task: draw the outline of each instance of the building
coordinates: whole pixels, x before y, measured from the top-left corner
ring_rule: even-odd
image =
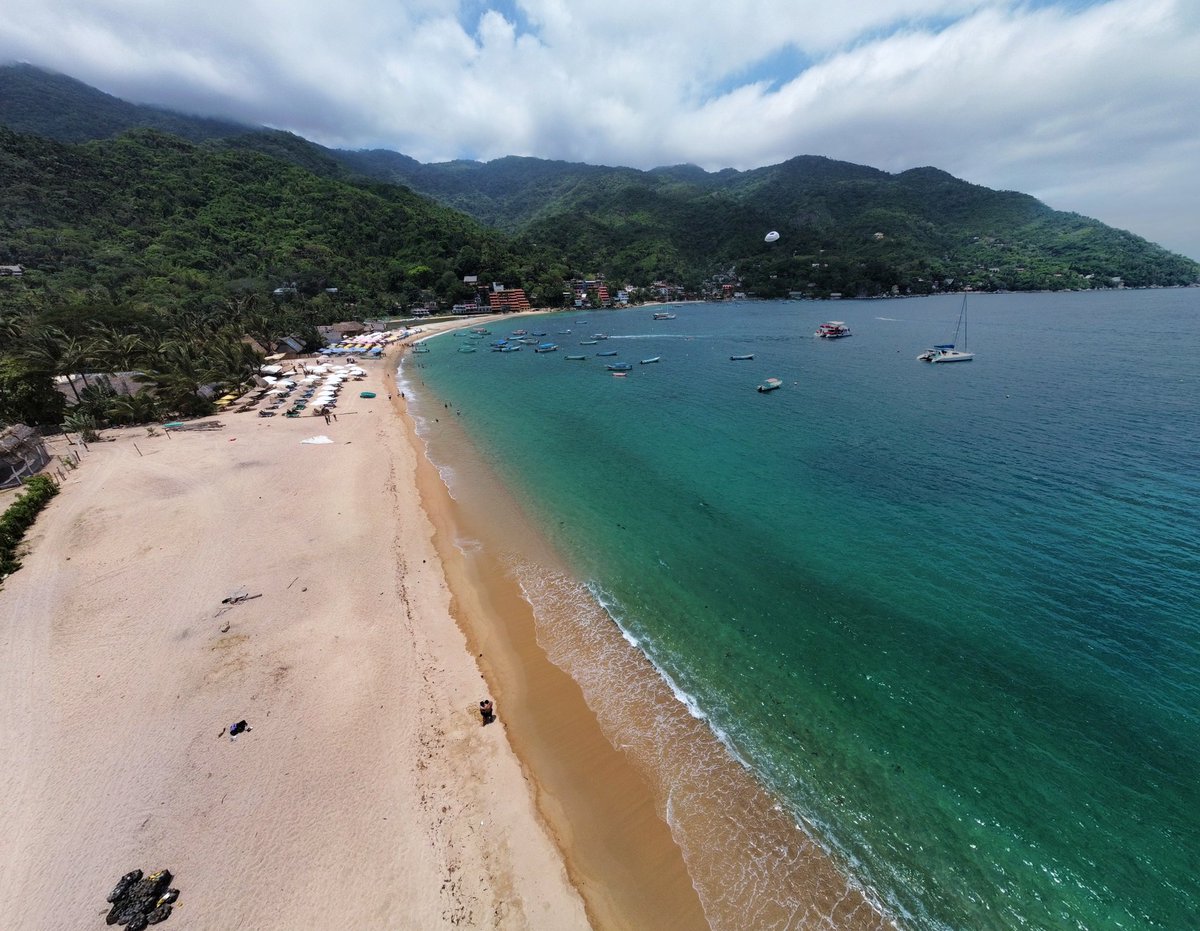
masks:
[[[16,265],[0,265],[0,277],[21,277],[23,274],[24,268],[18,264]]]
[[[531,307],[523,289],[517,288],[508,289],[498,283],[493,283],[492,290],[488,295],[489,308],[491,312],[506,312],[529,311]]]
[[[41,436],[31,428],[22,423],[5,429],[0,435],[0,488],[10,487],[18,484],[24,479],[37,473],[49,463],[50,455]]]

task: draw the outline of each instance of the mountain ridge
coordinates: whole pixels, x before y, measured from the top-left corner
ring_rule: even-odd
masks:
[[[329,181],[369,189],[375,185],[396,185],[437,201],[515,239],[517,246],[550,253],[571,267],[642,285],[661,278],[691,284],[731,270],[744,288],[762,296],[913,293],[968,287],[995,290],[1193,283],[1200,277],[1200,265],[1131,233],[1076,214],[1053,210],[1030,195],[975,186],[931,165],[894,173],[814,155],[801,155],[762,169],[707,171],[691,164],[644,170],[514,156],[483,162],[463,160],[427,164],[388,149],[350,151],[327,148],[292,134],[128,104],[71,79],[24,65],[0,69],[0,124],[73,144],[91,132],[93,142],[123,131],[148,128],[190,138],[203,151],[252,151]],[[765,249],[762,235],[775,228],[781,241]],[[38,103],[39,80],[47,89]]]

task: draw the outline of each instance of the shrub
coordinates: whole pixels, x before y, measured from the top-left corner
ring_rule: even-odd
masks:
[[[16,550],[25,533],[35,520],[38,514],[50,499],[58,493],[58,487],[52,479],[45,475],[32,477],[25,484],[25,491],[0,516],[0,579],[4,578],[20,567],[20,562],[16,557]]]

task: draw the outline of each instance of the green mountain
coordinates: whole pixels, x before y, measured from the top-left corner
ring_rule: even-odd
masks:
[[[187,159],[202,160],[201,176],[232,169],[231,181],[242,184],[246,173],[224,158],[264,156],[279,167],[260,171],[301,170],[277,194],[304,215],[305,236],[329,249],[315,265],[299,261],[294,231],[258,214],[273,202],[260,199],[247,206],[256,221],[239,241],[264,256],[261,261],[233,260],[220,227],[199,230],[201,243],[215,242],[216,267],[202,270],[211,277],[320,276],[318,267],[375,295],[387,295],[397,282],[375,273],[346,275],[363,261],[346,250],[368,239],[375,248],[397,244],[383,229],[373,240],[366,228],[387,218],[367,209],[350,240],[330,213],[314,215],[288,200],[287,187],[332,184],[379,202],[425,203],[410,192],[423,194],[495,230],[486,262],[471,268],[481,246],[474,241],[444,242],[445,214],[424,234],[414,213],[409,234],[436,246],[421,259],[440,281],[448,272],[480,274],[552,293],[551,266],[605,274],[619,283],[730,281],[758,295],[920,293],[965,287],[1014,290],[1188,284],[1200,279],[1200,265],[1134,235],[1078,215],[1053,210],[1026,194],[989,190],[927,167],[896,174],[810,155],[755,170],[708,172],[687,164],[645,171],[526,158],[424,164],[393,151],[333,151],[288,133],[252,129],[124,103],[70,79],[21,66],[0,69],[0,123],[48,138],[70,141],[104,139],[120,131],[150,127],[197,142],[172,160],[169,171],[184,171]],[[12,260],[36,264],[13,240],[5,250]],[[408,239],[399,263],[418,261]],[[57,220],[68,226],[75,221],[64,203]],[[778,243],[763,242],[769,229],[781,233]],[[492,258],[502,247],[509,250],[504,262]],[[228,188],[221,197],[236,200],[239,192]],[[172,151],[160,136],[154,147]]]
[[[1055,211],[1028,195],[972,185],[931,167],[894,174],[821,157],[801,156],[778,165],[747,171],[706,172],[692,165],[646,170],[586,166],[524,158],[505,158],[484,164],[459,162],[425,165],[386,153],[341,153],[342,162],[357,171],[407,185],[454,206],[491,225],[516,232],[553,249],[575,266],[602,268],[620,280],[644,283],[657,278],[693,280],[723,269],[735,269],[746,288],[766,297],[794,291],[818,294],[922,293],[947,288],[1019,289],[1108,287],[1116,278],[1131,286],[1188,284],[1200,278],[1200,265],[1131,234],[1076,214]],[[764,234],[773,229],[781,234],[777,243],[763,243]]]
[[[157,129],[195,142],[243,133],[249,128],[233,122],[185,115],[162,109],[132,104],[98,90],[65,75],[49,72],[28,64],[0,66],[0,124],[18,132],[38,135],[61,142],[81,142],[112,137],[135,128]]]
[[[175,308],[209,305],[243,293],[269,294],[277,285],[295,282],[299,295],[362,301],[362,313],[384,313],[422,298],[428,291],[447,301],[472,296],[460,281],[465,273],[536,283],[548,274],[550,291],[557,300],[566,268],[557,268],[514,246],[505,235],[398,185],[331,180],[254,150],[233,145],[198,144],[154,130],[136,129],[118,137],[79,145],[65,144],[0,128],[0,264],[22,264],[28,272],[0,290],[0,302],[74,300],[84,294],[93,302]]]

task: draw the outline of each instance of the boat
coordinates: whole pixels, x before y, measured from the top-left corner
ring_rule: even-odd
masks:
[[[580,345],[596,345],[598,341],[594,339],[590,340],[584,340],[580,342]]]
[[[503,347],[500,347],[498,351],[506,353],[520,351],[523,347],[520,345],[507,345]]]
[[[577,361],[586,360],[587,357],[583,355],[566,355],[565,358],[566,360]]]
[[[556,343],[542,343],[536,346],[534,350],[535,353],[545,353],[557,351],[559,347]]]
[[[764,383],[757,386],[757,391],[761,393],[765,393],[781,388],[783,383],[779,378],[767,378]]]
[[[676,319],[677,315],[673,313],[665,312],[656,312],[652,314],[654,320],[671,320]]]
[[[819,338],[832,339],[848,337],[852,335],[850,330],[844,322],[838,321],[831,321],[820,324],[814,335]]]
[[[616,356],[619,353],[616,351],[605,351],[603,352],[597,352],[596,355],[600,357]]]
[[[754,355],[752,352],[751,354],[733,355],[729,357],[730,361],[739,361],[754,360]]]
[[[640,360],[640,364],[646,365],[644,364],[658,363],[661,357],[657,356],[649,358]]]
[[[611,373],[612,377],[621,378],[627,377],[628,373],[623,371],[613,371]]]
[[[632,369],[632,365],[629,363],[613,363],[606,365],[607,370],[614,372],[627,372]]]
[[[559,335],[569,335],[573,332],[572,331],[571,329],[561,331],[557,331],[558,336]]]
[[[483,335],[481,336],[491,335],[491,331],[485,328],[473,328],[470,332],[474,334]]]
[[[543,337],[549,334],[545,331],[537,331],[529,333],[531,336],[538,337]]]
[[[472,353],[476,352],[476,348],[472,346],[465,345],[460,347],[457,351],[461,353]]]
[[[591,338],[595,340],[604,340],[608,339],[608,335],[600,333],[595,333],[597,334],[593,334]]]
[[[922,352],[916,359],[932,363],[945,363],[970,361],[974,358],[974,354],[966,349],[967,330],[966,319],[966,311],[967,295],[964,294],[955,333],[955,343],[939,344]],[[962,348],[956,348],[960,330],[962,334]]]
[[[513,338],[517,338],[528,335],[528,331],[524,329],[518,329],[513,331],[510,335]]]

